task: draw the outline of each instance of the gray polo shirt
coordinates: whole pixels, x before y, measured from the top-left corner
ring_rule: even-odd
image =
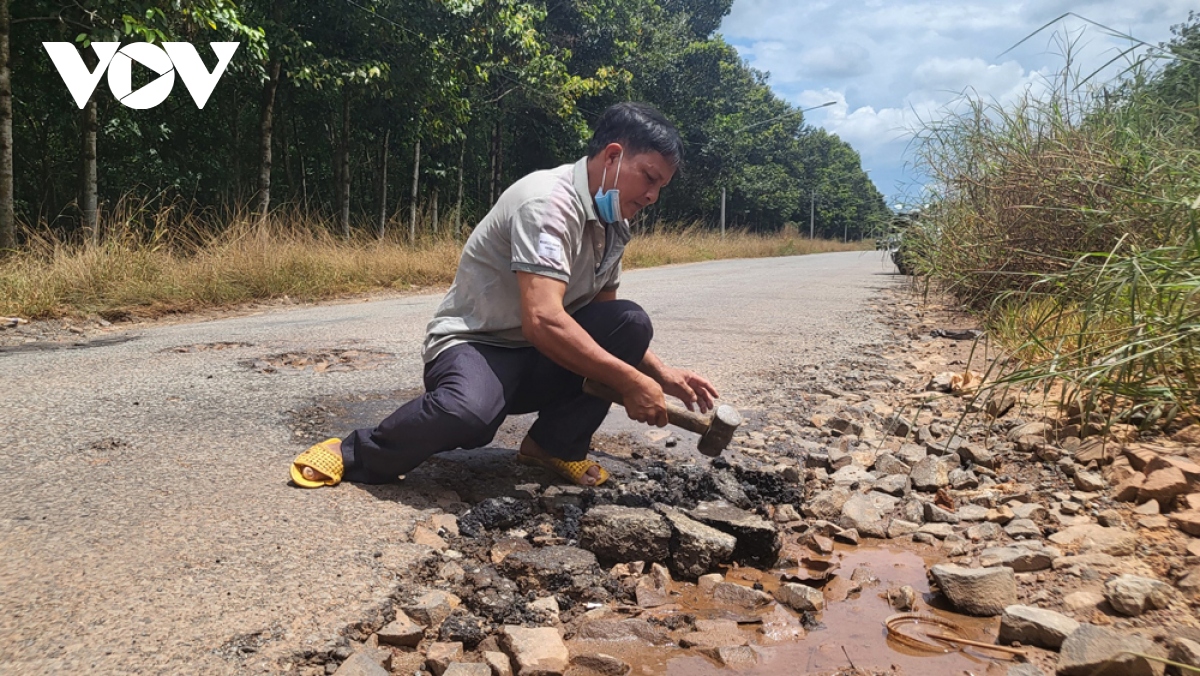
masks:
[[[449,347],[469,341],[513,348],[529,346],[521,331],[521,304],[516,272],[534,273],[567,282],[563,305],[570,315],[589,303],[601,290],[615,288],[620,281],[622,253],[631,236],[627,221],[606,226],[598,219],[589,191],[585,157],[574,164],[529,174],[507,189],[469,237],[460,258],[454,282],[428,326],[423,355],[426,364]]]

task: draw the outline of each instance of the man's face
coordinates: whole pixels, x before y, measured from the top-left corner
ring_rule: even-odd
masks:
[[[615,187],[620,191],[621,218],[631,219],[642,209],[656,202],[660,192],[671,180],[675,173],[675,166],[657,151],[651,151],[635,154],[626,153],[621,161],[621,170]],[[609,182],[616,173],[619,152],[605,156],[608,179]],[[604,189],[611,189],[613,185],[607,184]]]

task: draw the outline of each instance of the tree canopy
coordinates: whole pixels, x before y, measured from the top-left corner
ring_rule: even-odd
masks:
[[[749,67],[716,31],[733,0],[137,0],[31,0],[11,5],[7,66],[11,78],[13,203],[17,221],[70,231],[88,226],[84,211],[89,183],[101,212],[124,197],[166,195],[207,207],[252,207],[266,214],[287,205],[350,230],[407,222],[410,209],[438,203],[469,228],[504,187],[529,171],[565,163],[582,155],[591,124],[607,106],[625,99],[655,104],[677,125],[686,141],[687,167],[637,225],[682,221],[715,228],[724,188],[730,224],[768,233],[813,217],[818,235],[858,237],[879,227],[889,215],[883,200],[862,170],[857,152],[835,136],[805,125],[802,113],[772,92],[766,75]],[[191,42],[211,69],[216,60],[209,42],[238,41],[242,46],[204,108],[199,110],[180,85],[160,106],[144,110],[130,109],[113,98],[103,78],[92,97],[95,130],[89,142],[87,112],[78,110],[41,43],[46,41],[72,42],[90,55],[91,42]],[[135,65],[134,88],[153,79]]]

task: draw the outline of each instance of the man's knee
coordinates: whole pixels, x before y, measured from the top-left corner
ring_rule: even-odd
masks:
[[[625,339],[645,349],[649,346],[653,337],[653,327],[650,317],[641,306],[631,300],[616,300],[610,302],[615,304],[620,302],[621,306],[618,311],[618,318],[617,329]]]
[[[456,447],[471,448],[485,445],[491,441],[504,417],[501,405],[491,402],[479,401],[477,397],[465,397],[447,389],[440,389],[429,394],[431,407],[435,407],[440,424],[436,426],[447,436],[447,441]]]

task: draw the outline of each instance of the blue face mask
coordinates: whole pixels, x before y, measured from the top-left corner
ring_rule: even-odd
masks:
[[[621,220],[620,211],[619,190],[615,188],[619,175],[623,153],[618,157],[618,164],[614,181],[614,186],[612,190],[604,191],[603,187],[606,177],[606,167],[602,175],[602,182],[594,197],[599,217],[603,221],[610,224]]]

